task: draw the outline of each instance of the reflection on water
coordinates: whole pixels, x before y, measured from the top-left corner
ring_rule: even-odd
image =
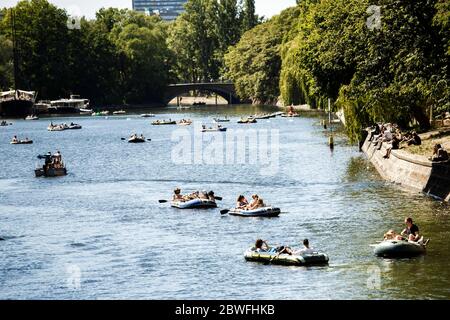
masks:
[[[171,159],[173,126],[150,126],[151,120],[132,115],[105,118],[83,117],[62,120],[54,117],[53,122],[77,122],[84,127],[79,131],[48,132],[46,118],[34,122],[16,121],[13,126],[1,128],[0,135],[0,213],[0,235],[7,240],[0,242],[0,298],[79,299],[111,298],[196,299],[450,299],[449,242],[449,207],[419,194],[404,190],[383,181],[357,148],[349,145],[343,135],[337,134],[335,152],[329,152],[326,135],[316,115],[293,119],[279,118],[259,121],[256,125],[242,126],[236,123],[241,116],[276,109],[248,106],[203,107],[186,110],[166,109],[156,110],[157,119],[175,119],[188,118],[210,124],[213,117],[226,115],[233,121],[224,125],[231,129],[278,129],[280,135],[279,170],[275,176],[261,175],[259,163],[212,165],[174,165]],[[313,246],[327,252],[330,257],[330,267],[310,268],[272,266],[244,262],[243,253],[257,238],[267,239],[272,244],[299,245],[304,238],[309,238]],[[426,236],[432,238],[427,255],[416,259],[386,260],[373,256],[371,247],[390,227],[400,231],[405,216],[412,216]],[[176,185],[184,190],[211,189],[224,198],[217,211],[180,211],[158,203],[158,199],[167,199]],[[266,202],[281,207],[284,213],[277,219],[246,219],[220,215],[219,209],[232,207],[238,194],[250,195],[255,192],[263,196]],[[59,179],[35,179],[33,173],[37,154],[61,149],[70,174]],[[134,132],[142,133],[153,141],[142,145],[130,145],[120,139]],[[9,139],[16,134],[32,138],[36,143],[28,146],[10,146]],[[255,148],[250,145],[247,150],[251,155]]]

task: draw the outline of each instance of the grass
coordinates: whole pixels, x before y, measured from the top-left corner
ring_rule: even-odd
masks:
[[[425,156],[430,158],[433,154],[434,144],[441,144],[445,149],[450,150],[450,131],[442,134],[437,133],[436,135],[431,135],[431,137],[425,138],[422,139],[422,146],[409,146],[409,147],[402,143],[403,150],[404,150],[412,154]]]

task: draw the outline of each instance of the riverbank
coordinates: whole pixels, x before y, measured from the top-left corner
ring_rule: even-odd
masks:
[[[305,112],[320,113],[324,113],[325,111],[326,110],[310,108],[312,107],[308,104],[300,105],[285,106],[280,102],[278,102],[276,106],[280,109],[287,112],[290,107],[291,107],[297,112]]]
[[[387,159],[383,157],[386,155],[387,147],[384,143],[379,150],[370,140],[368,135],[363,145],[362,150],[367,156],[369,160],[375,167],[379,173],[384,179],[412,190],[419,191],[441,200],[450,201],[450,163],[446,162],[441,163],[433,162],[428,159],[432,154],[430,151],[431,146],[440,141],[446,145],[450,145],[450,128],[444,130],[429,132],[421,135],[423,142],[423,146],[417,147],[408,147],[398,150],[392,150],[390,157]]]

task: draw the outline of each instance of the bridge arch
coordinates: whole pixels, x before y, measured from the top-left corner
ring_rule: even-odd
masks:
[[[236,93],[235,88],[233,83],[187,83],[185,84],[172,84],[167,86],[164,97],[164,102],[166,105],[173,99],[187,92],[196,90],[201,91],[206,91],[214,93],[222,97],[230,104],[237,104],[242,103]]]

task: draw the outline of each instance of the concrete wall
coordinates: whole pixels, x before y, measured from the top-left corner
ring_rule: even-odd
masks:
[[[443,200],[450,201],[450,163],[433,163],[423,156],[414,155],[402,150],[393,150],[389,159],[382,158],[386,153],[387,144],[383,143],[381,150],[377,150],[379,146],[375,146],[368,141],[369,137],[367,137],[363,145],[362,150],[383,178],[389,181],[403,186],[410,189],[425,193],[429,195]]]

